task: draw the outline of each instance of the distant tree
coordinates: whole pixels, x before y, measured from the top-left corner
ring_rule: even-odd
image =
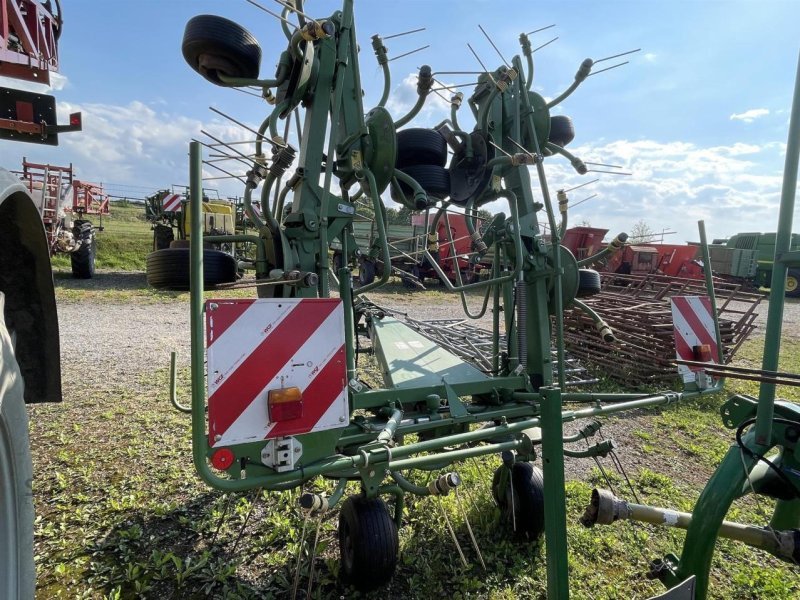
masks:
[[[494,215],[488,210],[481,208],[483,209],[478,209],[477,214],[478,219],[484,222],[488,221],[492,219]]]
[[[585,218],[578,222],[577,226],[584,227],[591,227],[591,224],[589,220]]]
[[[638,241],[648,241],[655,235],[654,231],[645,220],[641,219],[632,226],[629,234],[631,239]]]

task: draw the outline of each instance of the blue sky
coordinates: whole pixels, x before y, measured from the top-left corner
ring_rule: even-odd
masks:
[[[519,53],[518,34],[556,23],[556,27],[531,36],[535,46],[558,36],[558,40],[536,53],[535,89],[546,97],[554,97],[570,83],[581,60],[642,48],[624,67],[589,78],[557,111],[573,117],[577,137],[569,148],[585,160],[621,164],[631,177],[602,176],[599,182],[574,193],[573,203],[595,193],[597,197],[576,208],[569,219],[622,232],[643,218],[652,229],[678,231],[668,241],[697,240],[696,220],[703,218],[712,238],[745,230],[775,230],[790,104],[799,47],[800,2],[792,0],[732,1],[727,0],[617,1],[362,0],[355,4],[366,110],[377,102],[383,81],[368,40],[374,32],[384,36],[424,26],[427,31],[385,42],[392,57],[429,43],[430,49],[392,63],[393,82],[389,107],[398,118],[415,99],[415,68],[426,62],[436,71],[479,70],[479,65],[466,46],[469,41],[486,64],[495,68],[500,60],[477,28],[481,23],[507,58]],[[17,169],[23,155],[32,160],[59,164],[73,162],[80,178],[106,183],[111,192],[137,195],[187,181],[186,142],[203,128],[227,139],[248,139],[248,135],[207,110],[212,105],[255,127],[267,114],[268,107],[259,99],[209,84],[188,68],[179,51],[185,21],[199,13],[219,14],[243,24],[257,37],[263,50],[261,76],[269,77],[286,42],[276,20],[242,0],[141,0],[135,1],[63,0],[65,23],[60,49],[62,78],[56,84],[62,122],[73,109],[84,112],[84,132],[64,135],[58,149],[0,141],[0,164]],[[548,182],[552,188],[570,187],[591,179],[578,176],[562,159],[547,160]],[[434,97],[414,125],[432,125],[447,116],[445,103]],[[306,12],[323,18],[341,6],[332,0],[306,0]],[[223,194],[240,195],[240,184],[214,181]],[[473,76],[439,76],[449,84],[475,81]],[[281,10],[273,0],[260,0],[266,8]],[[461,116],[464,127],[473,126],[464,109]]]

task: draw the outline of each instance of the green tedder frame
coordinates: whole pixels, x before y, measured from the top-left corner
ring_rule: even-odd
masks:
[[[248,214],[259,230],[247,240],[258,245],[255,273],[260,300],[329,298],[335,292],[344,308],[344,384],[350,417],[335,428],[219,447],[210,440],[207,413],[204,322],[215,301],[204,302],[200,201],[203,193],[201,143],[191,143],[191,335],[193,456],[198,473],[211,486],[225,491],[293,489],[321,475],[339,481],[332,496],[305,495],[304,506],[314,511],[331,509],[342,499],[347,481],[361,481],[363,497],[395,496],[394,522],[400,526],[404,493],[443,494],[447,489],[414,485],[407,474],[414,470],[439,470],[469,457],[503,453],[513,463],[542,459],[548,598],[568,598],[569,592],[563,457],[577,453],[565,447],[563,423],[647,407],[660,406],[721,390],[721,378],[687,386],[683,391],[656,394],[611,394],[566,392],[562,313],[566,306],[589,310],[578,298],[588,260],[577,261],[559,242],[561,232],[546,179],[543,160],[566,158],[580,174],[588,171],[584,163],[550,138],[551,108],[566,99],[591,72],[592,60],[583,61],[572,86],[549,103],[533,90],[533,55],[527,35],[520,35],[522,54],[492,72],[484,72],[467,103],[474,125],[468,130],[459,126],[460,93],[453,97],[451,117],[438,128],[456,149],[449,175],[458,194],[435,198],[419,182],[397,168],[397,132],[419,113],[434,84],[430,66],[419,69],[418,101],[406,116],[393,117],[385,107],[391,86],[385,48],[377,35],[372,44],[386,80],[379,106],[364,110],[352,0],[344,0],[342,10],[317,21],[305,16],[298,1],[298,28],[283,24],[288,43],[272,80],[259,79],[252,69],[240,69],[222,42],[206,43],[202,54],[188,52],[198,27],[184,37],[184,54],[192,67],[219,86],[258,86],[275,105],[259,129],[244,196]],[[382,194],[389,189],[400,203],[433,215],[431,232],[452,203],[463,207],[476,243],[476,256],[494,252],[492,277],[470,284],[444,282],[462,298],[468,289],[485,292],[481,317],[491,303],[494,342],[492,372],[482,372],[421,337],[368,300],[365,294],[388,281],[389,268],[373,283],[354,289],[350,266],[365,249],[358,248],[351,232],[358,200],[369,204],[376,217],[379,251],[388,258]],[[774,402],[774,385],[766,383],[759,399],[734,398],[724,407],[725,422],[738,429],[745,452],[735,444],[697,502],[682,557],[662,560],[659,574],[668,587],[686,591],[682,597],[705,598],[715,538],[732,500],[743,493],[748,472],[770,448],[777,448],[786,478],[797,486],[800,415],[794,405]],[[776,371],[786,266],[799,257],[779,253],[790,231],[800,129],[797,104],[792,118],[776,265],[772,288],[764,370]],[[356,365],[358,333],[369,335],[386,383],[380,390],[362,385]],[[773,525],[777,529],[800,528],[800,500],[779,500]],[[510,213],[498,215],[484,230],[475,232],[474,209],[501,197],[507,201]],[[298,153],[277,129],[303,106],[304,115]],[[266,443],[298,455],[279,465],[264,459]],[[347,258],[338,270],[331,267],[329,248],[334,240]],[[613,344],[613,334],[591,310],[598,334]],[[551,235],[546,241],[536,218],[543,212]],[[601,442],[580,455],[601,455],[607,447]],[[281,189],[282,176],[297,158],[300,163]],[[253,193],[261,186],[261,211],[253,209]],[[713,303],[714,291],[709,273],[706,288]],[[396,348],[418,348],[409,356]],[[510,470],[500,470],[507,485]],[[287,6],[283,18],[294,16]]]

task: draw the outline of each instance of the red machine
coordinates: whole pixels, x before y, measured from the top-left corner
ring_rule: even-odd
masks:
[[[101,185],[85,182],[75,179],[72,164],[68,167],[32,163],[23,158],[23,169],[19,176],[28,188],[35,203],[40,212],[47,236],[51,255],[57,253],[69,253],[71,257],[73,276],[80,278],[89,278],[93,276],[96,250],[95,230],[102,230],[102,216],[109,214],[109,200]],[[86,215],[98,215],[100,219],[100,227],[96,228],[86,219]]]
[[[55,12],[50,0],[0,0],[0,75],[48,85],[50,81],[50,71],[57,71],[59,63],[57,45],[62,23],[60,4],[55,0]],[[69,125],[57,125],[55,98],[49,95],[22,91],[10,88],[0,88],[0,139],[10,139],[50,145],[58,145],[58,133],[82,130],[81,113],[71,113]]]

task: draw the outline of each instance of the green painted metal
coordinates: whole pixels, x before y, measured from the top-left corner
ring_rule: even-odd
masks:
[[[437,385],[443,382],[465,384],[487,381],[491,379],[477,369],[396,319],[387,317],[373,322],[375,354],[381,368],[385,384],[389,388],[403,388]]]
[[[794,98],[791,112],[784,170],[784,175],[774,256],[778,259],[790,249],[792,224],[797,183],[798,167],[798,159],[800,155],[800,59],[795,78]],[[777,371],[781,344],[781,332],[787,271],[786,263],[776,260],[773,266],[762,367],[762,370]],[[759,394],[759,407],[756,424],[756,441],[765,446],[771,438],[775,385],[771,383],[761,383]]]
[[[711,268],[706,268],[704,271],[706,287],[706,292],[710,300],[713,315],[718,315],[716,297],[713,281],[713,274]],[[698,224],[703,262],[704,265],[711,265],[711,261],[705,228],[705,223],[701,219]],[[724,356],[724,349],[718,319],[714,318],[715,338],[717,346],[717,361],[721,364],[725,363]]]

